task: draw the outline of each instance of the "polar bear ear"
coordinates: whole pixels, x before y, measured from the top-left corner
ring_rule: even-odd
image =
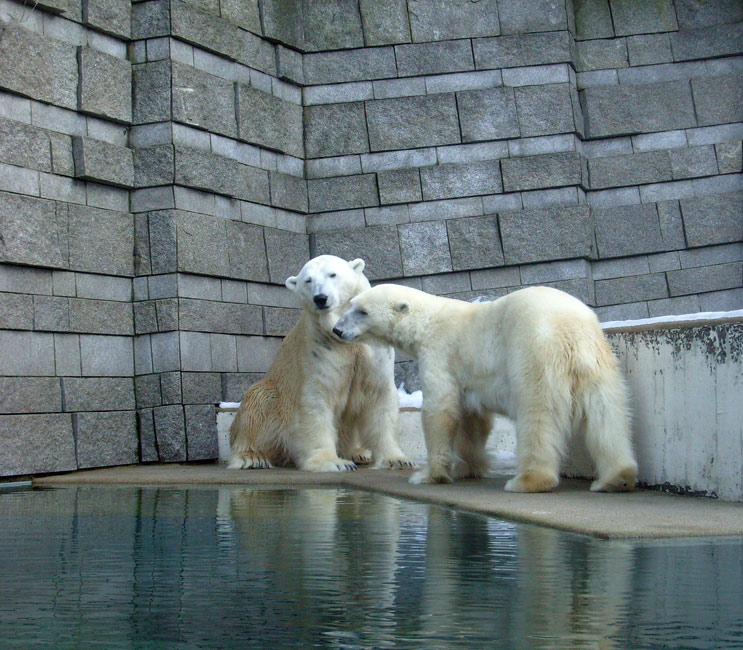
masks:
[[[362,258],[358,258],[351,261],[349,261],[349,266],[350,265],[352,269],[358,273],[362,273],[365,267],[365,262]]]
[[[397,312],[402,313],[406,313],[408,312],[410,308],[410,304],[406,301],[398,301],[394,306],[394,310]]]
[[[285,286],[289,289],[293,291],[296,290],[298,278],[295,276],[290,276],[285,282]]]

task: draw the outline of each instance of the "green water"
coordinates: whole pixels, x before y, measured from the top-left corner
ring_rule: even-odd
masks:
[[[510,648],[743,648],[743,540],[654,543],[607,542],[363,492],[329,489],[298,490],[130,488],[74,488],[0,492],[0,648]]]

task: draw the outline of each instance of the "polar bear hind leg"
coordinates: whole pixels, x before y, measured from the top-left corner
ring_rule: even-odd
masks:
[[[459,424],[455,446],[458,459],[458,477],[465,478],[480,478],[487,473],[490,467],[490,460],[485,448],[493,423],[491,416],[474,413],[465,413]]]

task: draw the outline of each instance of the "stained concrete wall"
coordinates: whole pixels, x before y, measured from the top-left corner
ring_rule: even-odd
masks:
[[[366,259],[371,278],[403,282],[430,292],[466,298],[497,296],[529,284],[551,284],[579,296],[607,319],[733,308],[743,301],[741,177],[743,11],[738,0],[524,2],[509,0],[457,4],[444,0],[262,0],[46,0],[31,7],[14,0],[0,0],[0,429],[0,475],[10,475],[151,460],[193,460],[217,457],[211,405],[220,399],[235,400],[264,372],[298,312],[281,283],[310,256],[326,252]],[[397,377],[415,389],[412,363],[402,358]]]

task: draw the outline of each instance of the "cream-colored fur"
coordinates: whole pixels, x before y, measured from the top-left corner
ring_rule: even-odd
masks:
[[[594,313],[582,302],[561,291],[545,287],[524,288],[490,303],[478,304],[438,297],[397,285],[380,285],[357,296],[333,330],[343,340],[384,341],[418,359],[423,393],[423,420],[429,466],[411,476],[411,483],[451,481],[455,460],[463,460],[466,476],[480,476],[487,467],[485,444],[494,412],[512,417],[517,428],[518,474],[505,485],[508,491],[531,492],[552,490],[558,483],[560,462],[572,432],[582,429],[598,475],[590,488],[595,491],[620,491],[634,488],[638,468],[632,451],[626,390],[614,358]]]
[[[399,447],[397,437],[399,404],[394,379],[394,351],[387,345],[343,344],[332,333],[332,326],[347,307],[349,299],[370,286],[363,273],[364,263],[361,259],[349,262],[333,256],[324,255],[309,261],[298,275],[287,279],[287,286],[298,295],[303,311],[300,321],[287,335],[265,377],[246,391],[230,431],[231,457],[228,468],[256,469],[291,464],[308,471],[344,471],[356,469],[356,464],[373,462],[378,467],[402,468],[412,466]]]

